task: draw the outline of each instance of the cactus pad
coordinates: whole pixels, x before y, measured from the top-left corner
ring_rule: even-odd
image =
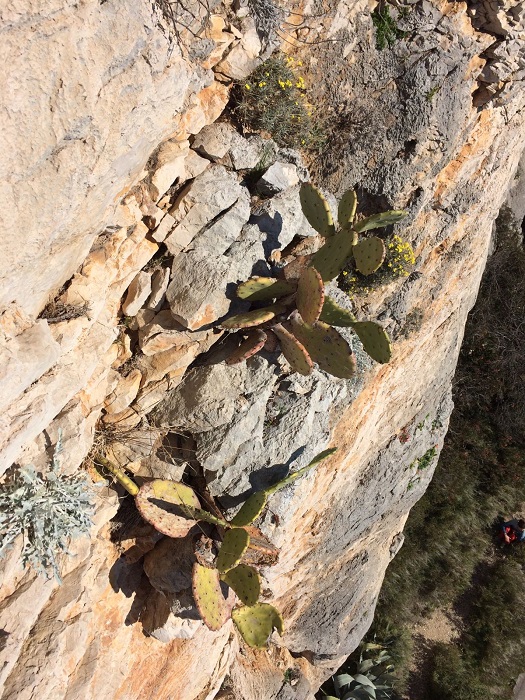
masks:
[[[335,229],[332,215],[327,201],[323,195],[314,186],[309,183],[302,183],[300,190],[300,201],[303,213],[310,224],[314,229],[324,237],[329,237],[335,235]]]
[[[406,216],[407,212],[403,210],[392,210],[380,213],[379,213],[366,218],[354,224],[354,228],[358,233],[377,228],[385,227],[398,222]]]
[[[244,528],[248,533],[250,537],[249,547],[246,552],[243,558],[243,563],[252,564],[259,566],[272,566],[277,562],[280,551],[258,528],[252,525],[249,525]]]
[[[257,603],[256,605],[250,606],[243,606],[232,611],[232,618],[238,630],[249,647],[262,648],[266,647],[274,628],[282,635],[283,633],[283,621],[281,615],[277,609],[270,605],[265,603]]]
[[[135,499],[136,505],[142,517],[160,532],[174,538],[185,537],[195,524],[195,520],[192,516],[192,509],[200,508],[199,500],[191,488],[184,484],[167,480],[155,480],[143,485],[140,489]]]
[[[253,494],[247,499],[238,512],[231,521],[231,525],[235,527],[240,527],[251,524],[253,522],[257,519],[265,507],[267,500],[266,491],[261,491]]]
[[[221,577],[224,582],[231,588],[232,588],[240,600],[247,606],[252,606],[256,604],[260,594],[260,579],[256,570],[252,567],[245,564],[240,564],[230,570]]]
[[[217,559],[217,568],[219,572],[224,573],[237,565],[240,561],[250,542],[250,537],[247,531],[242,528],[233,528],[225,534]]]
[[[352,326],[362,343],[365,350],[372,359],[379,363],[387,363],[391,359],[392,351],[390,340],[385,330],[378,323],[371,321],[366,321],[362,322],[355,322]]]
[[[291,294],[295,291],[295,285],[285,280],[279,280],[269,277],[254,277],[242,283],[237,288],[236,293],[238,297],[252,302],[257,301],[270,301]]]
[[[281,349],[284,356],[289,363],[293,370],[303,375],[309,375],[313,369],[313,364],[309,354],[301,342],[280,324],[273,327],[273,331],[278,338],[280,342]]]
[[[277,314],[282,313],[285,309],[282,305],[277,304],[261,309],[254,310],[241,314],[235,315],[224,321],[220,324],[221,327],[228,330],[230,329],[247,328],[254,327],[259,325],[274,318]]]
[[[311,469],[325,459],[337,451],[337,448],[330,448],[320,453],[306,466],[292,473],[274,485],[266,489],[266,493],[270,495],[292,483],[305,474]]]
[[[344,338],[328,324],[318,321],[311,325],[306,325],[297,312],[292,317],[292,332],[304,345],[313,360],[318,364],[321,369],[338,378],[349,378],[354,375],[356,367],[355,358],[350,347]]]
[[[296,302],[300,313],[305,322],[310,324],[318,320],[320,314],[323,307],[324,299],[325,295],[323,282],[320,273],[313,267],[309,267],[304,269],[299,279]]]
[[[237,364],[250,358],[262,349],[266,343],[267,337],[266,333],[259,329],[252,329],[234,352],[230,356],[226,361],[227,365]]]
[[[329,282],[340,274],[352,252],[355,241],[355,233],[350,231],[342,230],[336,235],[330,238],[313,256],[311,260],[311,265],[320,273],[323,282]]]
[[[192,586],[194,599],[199,612],[204,622],[209,629],[215,631],[220,629],[225,623],[229,616],[229,608],[221,590],[219,574],[216,569],[208,568],[196,562],[193,569],[193,579]]]
[[[324,303],[322,311],[319,320],[320,320],[332,326],[349,327],[357,320],[350,312],[340,306],[334,301],[330,297],[326,297]]]
[[[353,253],[357,269],[364,275],[370,275],[380,267],[384,260],[386,252],[384,242],[376,236],[373,236],[362,240],[354,246]]]
[[[348,228],[352,223],[355,216],[357,205],[357,197],[356,192],[352,189],[348,189],[343,195],[339,203],[338,210],[338,220],[340,228]]]

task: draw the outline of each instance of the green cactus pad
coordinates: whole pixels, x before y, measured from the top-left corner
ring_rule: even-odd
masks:
[[[194,508],[190,506],[185,506],[184,509],[190,518],[191,517],[197,521],[204,521],[215,525],[219,527],[223,527],[228,529],[230,525],[227,521],[221,518],[215,516],[209,512],[205,510],[198,508]]]
[[[274,485],[266,489],[266,493],[270,495],[292,483],[305,474],[315,466],[328,457],[337,451],[337,448],[330,448],[320,453],[306,466],[292,473]]]
[[[293,335],[279,324],[272,328],[272,330],[278,338],[280,343],[281,349],[284,356],[289,363],[293,370],[303,375],[309,375],[313,369],[313,364],[309,354],[302,343]]]
[[[231,521],[231,525],[235,527],[242,527],[250,524],[256,520],[264,509],[267,501],[267,497],[265,491],[261,491],[253,494],[247,499],[238,512]]]
[[[310,324],[318,320],[320,314],[323,307],[325,294],[323,281],[318,271],[313,267],[309,267],[304,269],[299,279],[296,298],[297,308],[305,322]]]
[[[380,213],[379,213],[366,218],[354,224],[354,228],[358,233],[377,228],[385,227],[398,222],[406,216],[407,212],[403,210],[392,210]]]
[[[238,630],[248,646],[256,648],[262,648],[266,647],[274,628],[282,635],[284,630],[282,617],[278,610],[269,604],[261,603],[251,606],[243,606],[232,611],[232,618]]]
[[[266,333],[259,329],[252,329],[234,352],[230,356],[226,361],[226,365],[232,365],[240,363],[250,358],[262,349],[266,343],[267,337]]]
[[[339,203],[338,210],[338,220],[340,228],[348,228],[352,223],[356,214],[357,202],[357,193],[352,189],[348,189],[343,195]]]
[[[142,485],[135,499],[137,507],[142,517],[160,532],[174,538],[185,537],[196,523],[193,517],[193,509],[200,509],[200,504],[198,498],[190,487],[184,484],[167,480],[155,480]]]
[[[373,236],[362,240],[354,246],[353,253],[357,269],[364,275],[370,275],[378,269],[384,261],[386,250],[384,243],[380,238]]]
[[[318,321],[311,325],[306,325],[297,312],[292,317],[292,332],[306,348],[311,358],[318,364],[321,369],[338,378],[350,378],[354,375],[356,367],[355,358],[350,347],[344,338],[328,324]]]
[[[237,288],[236,293],[238,297],[252,302],[257,301],[269,301],[286,296],[295,292],[295,285],[285,280],[279,280],[269,277],[254,277],[242,283]]]
[[[248,547],[250,541],[250,537],[247,531],[243,528],[233,528],[225,534],[217,559],[217,568],[219,572],[224,573],[237,565]]]
[[[390,340],[385,330],[378,323],[371,321],[365,321],[363,322],[356,322],[351,326],[361,341],[366,352],[378,363],[388,363],[392,355],[392,350]]]
[[[339,275],[351,255],[355,240],[355,236],[354,232],[343,230],[336,235],[332,237],[313,255],[310,265],[316,269],[325,283],[330,281]]]
[[[196,562],[193,568],[193,577],[192,586],[194,599],[199,612],[204,622],[209,629],[215,631],[219,630],[229,618],[229,608],[221,590],[219,574],[217,570],[212,568],[208,568]]]
[[[320,320],[332,326],[349,327],[357,320],[350,312],[340,306],[333,300],[329,297],[326,297],[324,303],[322,311],[319,320]]]
[[[229,318],[222,322],[220,325],[223,329],[233,329],[254,327],[259,325],[274,318],[277,314],[281,313],[286,309],[282,305],[276,304],[271,306],[260,309],[253,310],[245,313],[236,315]]]
[[[332,237],[335,233],[335,229],[332,215],[328,203],[325,198],[319,191],[319,190],[309,183],[302,183],[300,190],[300,201],[303,213],[310,224],[314,229],[324,237]]]
[[[260,594],[260,579],[256,570],[251,566],[244,564],[240,564],[221,576],[222,580],[231,588],[232,588],[240,600],[247,606],[252,606],[256,604]]]

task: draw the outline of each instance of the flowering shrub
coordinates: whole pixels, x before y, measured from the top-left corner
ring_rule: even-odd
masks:
[[[267,132],[281,146],[292,147],[315,148],[322,140],[321,131],[312,118],[312,108],[307,99],[305,77],[301,74],[302,62],[291,57],[278,56],[270,58],[258,67],[248,78],[236,84],[232,93],[232,113],[246,131]]]
[[[415,263],[415,256],[411,245],[399,236],[395,235],[385,242],[386,253],[385,262],[379,270],[371,275],[364,276],[352,267],[343,271],[339,278],[339,286],[351,297],[357,294],[366,294],[381,285],[409,275]]]

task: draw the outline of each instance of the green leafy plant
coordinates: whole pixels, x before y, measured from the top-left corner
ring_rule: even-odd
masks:
[[[401,30],[392,16],[391,16],[389,7],[385,4],[380,4],[377,9],[372,12],[372,21],[376,31],[376,49],[383,50],[406,36],[406,32]]]
[[[309,183],[301,185],[300,198],[302,210],[310,225],[325,239],[325,243],[315,254],[297,259],[282,269],[282,278],[254,277],[238,285],[237,296],[250,302],[257,307],[245,313],[235,315],[222,322],[221,328],[238,332],[238,346],[226,362],[233,364],[244,361],[264,348],[274,348],[278,345],[294,371],[304,375],[311,374],[314,361],[323,370],[338,378],[350,378],[355,374],[356,362],[351,347],[334,327],[350,327],[358,336],[366,352],[378,363],[387,363],[391,357],[390,341],[382,326],[372,321],[360,321],[325,294],[325,284],[337,277],[351,256],[357,269],[364,275],[370,275],[380,267],[385,257],[385,245],[378,236],[368,236],[359,241],[359,234],[395,223],[407,214],[403,211],[386,211],[355,222],[357,196],[353,190],[347,190],[338,205],[338,228],[327,201],[319,190]],[[261,309],[258,302],[271,302]]]
[[[366,643],[362,647],[359,659],[355,664],[355,670],[351,669],[352,673],[348,672],[345,667],[337,674],[332,677],[332,682],[335,695],[323,693],[321,697],[325,700],[386,700],[392,698],[395,678],[393,674],[394,668],[391,657],[384,646],[373,643]]]
[[[198,558],[193,568],[193,593],[196,606],[205,624],[212,630],[219,630],[231,616],[239,632],[249,647],[264,648],[274,628],[283,634],[283,620],[278,610],[269,604],[259,602],[261,587],[260,576],[254,564],[254,553],[259,553],[265,565],[275,564],[279,552],[253,524],[263,511],[270,496],[295,481],[333,453],[336,449],[327,449],[319,454],[306,466],[290,474],[282,480],[262,491],[253,493],[230,521],[201,507],[199,499],[191,487],[181,483],[167,480],[152,480],[139,488],[121,469],[103,457],[97,456],[96,461],[109,471],[132,496],[142,517],[160,532],[170,537],[179,538],[186,537],[200,520],[216,527],[221,541],[218,552],[213,564]],[[241,604],[232,611],[221,589],[222,582],[235,592]]]
[[[301,73],[302,63],[291,57],[273,56],[263,63],[246,79],[236,84],[232,92],[232,113],[244,129],[250,131],[268,132],[279,145],[290,147],[318,148],[324,140],[322,131],[313,117],[313,107],[308,102],[306,96],[306,85],[304,77]]]
[[[57,556],[60,551],[68,552],[68,544],[71,539],[89,534],[94,506],[86,475],[82,473],[74,474],[69,476],[61,474],[59,455],[62,449],[60,434],[54,449],[51,466],[47,474],[38,473],[33,465],[16,470],[3,486],[0,496],[0,557],[4,556],[19,535],[23,535],[24,541],[21,555],[24,566],[30,565],[39,573],[43,573],[48,577],[51,570],[60,583],[59,567]]]

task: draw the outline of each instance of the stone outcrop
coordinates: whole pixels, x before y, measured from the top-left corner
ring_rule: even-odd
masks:
[[[450,388],[467,312],[474,302],[489,247],[492,225],[517,168],[525,124],[520,58],[513,52],[522,16],[508,4],[492,15],[492,5],[422,1],[412,13],[414,64],[400,72],[398,58],[384,57],[385,83],[365,101],[371,78],[352,58],[352,52],[372,51],[363,2],[350,9],[345,2],[315,28],[330,39],[347,26],[353,29],[340,88],[353,91],[367,117],[378,120],[378,132],[359,128],[342,151],[329,183],[334,191],[357,185],[364,214],[390,206],[409,210],[398,232],[413,244],[417,260],[413,273],[355,301],[357,316],[379,319],[394,339],[394,358],[388,365],[373,365],[350,330],[346,335],[357,356],[359,372],[354,380],[336,380],[317,369],[308,378],[293,374],[281,355],[266,352],[234,367],[225,364],[230,341],[216,322],[244,305],[232,292],[238,280],[267,272],[294,248],[310,252],[319,242],[300,211],[297,182],[310,176],[298,156],[257,135],[246,139],[226,125],[213,125],[229,97],[225,76],[246,76],[261,49],[251,18],[229,25],[220,17],[192,44],[192,55],[174,40],[160,13],[147,3],[84,2],[77,6],[38,7],[22,0],[0,11],[12,71],[4,87],[12,102],[2,134],[10,139],[10,148],[1,150],[10,236],[2,262],[1,343],[3,412],[0,421],[0,474],[31,462],[44,472],[60,430],[64,468],[71,473],[83,462],[99,485],[92,539],[75,541],[62,561],[62,586],[20,567],[20,540],[0,565],[0,691],[4,700],[156,699],[187,700],[310,700],[322,681],[357,644],[370,624],[385,568],[400,546],[406,515],[430,482],[433,467],[419,472],[414,460],[442,442],[451,409]],[[85,459],[95,445],[137,478],[199,478],[224,511],[232,514],[249,493],[302,466],[328,444],[339,449],[327,462],[273,497],[259,527],[281,550],[278,564],[263,570],[265,592],[285,617],[285,633],[265,651],[245,648],[228,622],[218,633],[208,630],[197,615],[188,588],[186,542],[179,548],[134,516]],[[248,188],[245,170],[256,166],[265,152],[264,201]],[[478,96],[491,74],[498,72],[498,88]],[[496,50],[510,55],[507,63],[495,60]],[[335,287],[330,294],[349,302]]]

